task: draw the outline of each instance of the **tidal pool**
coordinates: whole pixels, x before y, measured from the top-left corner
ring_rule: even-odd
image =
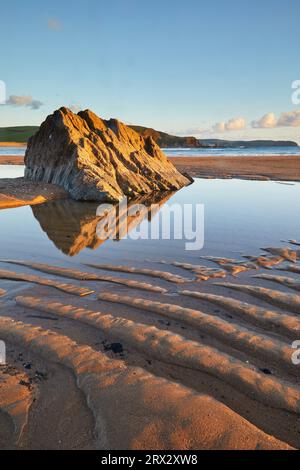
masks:
[[[107,262],[144,264],[148,260],[178,260],[192,263],[199,262],[199,257],[203,255],[238,257],[244,254],[253,255],[258,254],[260,248],[268,246],[279,246],[283,240],[300,238],[300,219],[299,215],[300,183],[284,184],[268,181],[216,180],[195,179],[194,184],[175,193],[139,198],[137,202],[145,205],[146,209],[116,222],[117,240],[98,240],[99,229],[105,225],[99,216],[102,210],[97,203],[81,203],[73,201],[56,201],[36,206],[0,210],[0,257],[33,260],[40,260],[53,263]],[[170,220],[171,231],[169,239],[161,239],[166,227],[160,231],[158,238],[139,239],[139,231],[148,227],[161,216],[169,209],[176,206],[177,210]],[[180,227],[186,227],[188,233],[195,229],[199,238],[204,235],[204,245],[201,250],[186,251],[186,239],[180,239]],[[22,176],[24,167],[16,166],[2,166],[0,170],[0,177],[9,177]],[[201,217],[196,220],[196,204],[204,210],[204,226]],[[156,209],[151,218],[150,208],[152,203],[156,203]]]

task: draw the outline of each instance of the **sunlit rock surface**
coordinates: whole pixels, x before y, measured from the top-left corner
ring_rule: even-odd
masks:
[[[67,190],[73,199],[95,201],[120,201],[124,196],[134,196],[155,191],[177,190],[189,184],[190,180],[179,172],[167,158],[151,137],[144,138],[127,126],[114,119],[106,121],[101,119],[89,110],[75,114],[68,109],[63,107],[47,118],[38,131],[29,141],[25,157],[25,177],[31,180],[57,184]]]

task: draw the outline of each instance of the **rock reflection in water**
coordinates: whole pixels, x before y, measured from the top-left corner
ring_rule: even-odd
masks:
[[[93,202],[79,202],[72,200],[65,200],[55,201],[31,207],[33,214],[48,237],[60,251],[69,256],[75,256],[81,252],[84,248],[96,249],[104,243],[107,239],[112,238],[112,230],[116,233],[114,239],[117,241],[123,238],[146,219],[150,222],[153,217],[175,192],[157,192],[150,195],[145,195],[131,200],[124,204],[107,206],[108,210],[103,210],[104,206]],[[110,221],[115,220],[114,224],[108,223]]]

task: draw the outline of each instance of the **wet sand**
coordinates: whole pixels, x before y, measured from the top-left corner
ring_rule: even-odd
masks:
[[[273,156],[252,157],[233,157],[229,156],[215,157],[210,156],[200,157],[169,157],[169,159],[176,167],[179,171],[187,173],[193,177],[206,178],[232,178],[262,180],[291,181],[300,181],[300,156]],[[24,156],[0,156],[0,165],[24,165]]]
[[[44,203],[44,202],[59,199],[64,199],[68,198],[67,192],[62,188],[52,184],[32,182],[23,178],[4,178],[0,180],[0,210],[8,208],[17,207],[25,205],[34,205]]]
[[[132,259],[126,265],[96,264],[88,266],[79,262],[60,266],[46,265],[43,259],[35,259],[35,263],[0,261],[0,336],[7,344],[7,365],[0,368],[0,448],[35,449],[286,449],[290,446],[299,448],[300,383],[299,368],[291,363],[291,344],[300,331],[299,261],[300,251],[296,241],[285,247],[278,242],[278,246],[265,248],[258,258],[246,253],[238,259],[196,257],[191,263],[180,263],[176,257],[168,263],[155,259],[139,268]],[[95,222],[88,217],[76,229],[79,235],[71,239],[66,247],[64,233],[70,223],[73,201],[65,201],[60,224],[54,202],[45,211],[41,205],[34,208],[35,215],[57,246],[63,244],[64,253],[77,253],[83,245],[94,246]],[[17,180],[4,180],[5,191],[11,182],[14,195],[20,188]],[[29,196],[34,188],[27,186]]]
[[[0,155],[0,165],[24,165],[24,158],[23,156],[11,155],[13,156]]]
[[[226,270],[226,282],[211,278],[204,282],[199,275],[200,266],[177,267],[172,264],[146,264],[147,272],[137,269],[133,263],[127,266],[96,265],[92,268],[78,263],[65,271],[57,266],[18,261],[0,260],[1,268],[19,273],[7,279],[7,272],[2,273],[0,284],[4,291],[0,303],[0,337],[7,341],[8,365],[0,370],[0,377],[5,383],[0,395],[0,440],[3,448],[118,449],[288,449],[288,444],[299,449],[300,380],[297,367],[291,363],[291,344],[296,332],[300,331],[300,298],[293,290],[299,286],[292,284],[287,287],[257,275],[268,271],[255,261],[216,258],[197,261],[210,267],[221,266]],[[270,247],[263,254],[270,264],[289,270],[289,262],[300,255],[295,248]],[[139,288],[112,282],[115,276],[138,281]],[[246,266],[248,270],[233,277],[229,266]],[[154,295],[148,288],[148,282],[164,290]],[[90,295],[82,297],[78,287],[90,289]],[[109,274],[111,280],[101,281],[96,277]],[[271,251],[281,255],[281,262],[273,255]],[[158,275],[157,270],[163,271],[164,275]]]
[[[262,180],[297,181],[300,181],[300,156],[272,156],[250,157],[186,157],[173,157],[169,158],[179,171],[186,172],[194,177],[213,178],[236,178]]]

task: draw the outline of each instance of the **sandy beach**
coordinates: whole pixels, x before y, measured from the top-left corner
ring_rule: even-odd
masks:
[[[126,261],[111,259],[112,251],[103,262],[102,252],[93,251],[90,259],[74,259],[86,246],[89,252],[102,246],[96,236],[101,219],[94,206],[66,199],[25,209],[32,212],[42,231],[56,248],[75,261],[59,257],[48,244],[42,255],[38,252],[40,241],[26,249],[30,234],[22,231],[20,239],[17,225],[13,226],[0,260],[0,337],[7,345],[7,365],[0,366],[0,448],[7,449],[286,449],[299,447],[300,383],[297,371],[291,361],[292,341],[300,330],[300,304],[298,274],[300,252],[298,242],[287,241],[284,246],[278,236],[277,245],[260,251],[263,244],[255,244],[256,257],[252,251],[232,252],[220,259],[216,244],[206,257],[200,253],[189,256],[175,247],[174,257],[165,261],[165,251],[147,252],[146,244],[139,262],[137,247],[134,256],[126,253]],[[0,180],[0,203],[7,207],[30,204],[66,197],[66,193],[53,185],[33,183],[22,178]],[[18,224],[18,211],[1,211],[4,226],[15,213],[14,223]],[[199,184],[213,186],[218,181],[202,181],[186,187],[188,192]],[[255,184],[229,180],[228,184]],[[130,215],[130,230],[134,220]],[[10,239],[14,246],[10,253]]]
[[[22,147],[26,148],[27,144],[28,143],[20,142],[0,142],[0,147],[18,147],[22,148]]]
[[[64,189],[55,185],[44,183],[40,183],[32,182],[23,178],[4,178],[0,180],[0,210],[3,209],[27,205],[33,205],[57,199],[64,199],[68,198],[68,195]]]
[[[300,181],[300,157],[296,155],[294,156],[271,156],[251,157],[233,157],[229,156],[215,157],[210,156],[200,157],[169,157],[169,159],[176,167],[180,172],[186,172],[193,177],[206,178],[234,178],[264,180],[295,181]],[[24,165],[24,157],[20,156],[0,156],[0,165]]]
[[[300,78],[295,65],[298,54],[300,2],[249,1],[187,2],[158,1],[64,2],[30,0],[26,2],[2,2],[0,36],[2,40],[0,86],[0,452],[9,450],[8,464],[41,464],[46,451],[46,460],[86,466],[121,465],[134,470],[145,465],[215,465],[233,470],[261,459],[291,467],[300,447]],[[216,451],[285,451],[281,452],[214,452]],[[68,450],[58,459],[55,451]]]
[[[166,258],[167,248],[152,248],[143,241],[142,258],[138,260],[138,244],[134,244],[134,255],[128,251],[124,262],[111,251],[104,261],[96,250],[110,246],[100,235],[99,228],[108,226],[107,215],[98,213],[96,202],[76,201],[60,186],[18,177],[0,179],[0,209],[30,205],[18,211],[1,211],[3,232],[10,227],[5,250],[0,260],[0,337],[7,346],[7,364],[0,369],[0,448],[20,449],[287,449],[299,447],[300,382],[291,358],[294,350],[290,344],[300,330],[300,321],[297,317],[300,307],[298,273],[299,243],[289,237],[296,237],[297,231],[285,232],[285,247],[279,234],[275,245],[267,244],[268,233],[254,245],[239,252],[232,236],[226,250],[226,231],[204,256],[201,251],[192,255],[174,245],[172,257]],[[145,219],[151,220],[149,210],[153,204],[160,208],[177,196],[186,201],[188,192],[192,205],[207,192],[208,208],[219,184],[236,188],[263,187],[273,184],[239,180],[300,181],[300,156],[269,156],[257,157],[176,157],[170,159],[180,172],[215,181],[195,180],[193,184],[184,183],[179,190],[144,192],[131,199],[128,208],[137,205],[147,210],[135,213],[111,212],[116,222],[119,242]],[[143,168],[132,168],[132,185],[138,175],[147,175],[158,146]],[[24,156],[1,156],[2,164],[24,165]],[[298,191],[298,185],[287,188],[277,185],[277,192],[289,198]],[[34,161],[41,156],[40,167],[46,166],[48,155],[37,146]],[[221,218],[225,196],[223,187],[218,204],[217,220]],[[123,159],[112,168],[122,174],[128,170]],[[52,244],[38,253],[45,236]],[[38,229],[43,231],[32,245],[28,242]],[[22,170],[14,166],[9,174],[22,175]],[[93,252],[90,258],[75,258],[85,254],[86,249]],[[233,232],[243,233],[243,222]],[[22,242],[18,241],[21,217]],[[159,155],[165,165],[169,165],[164,155]],[[224,244],[223,258],[217,255]],[[221,219],[219,231],[227,226]],[[27,232],[33,218],[33,232]],[[217,179],[236,179],[226,183]],[[254,223],[259,224],[259,210]],[[9,240],[15,243],[12,253]]]
[[[135,274],[126,275],[133,267],[102,265],[92,267],[76,264],[69,268],[23,261],[1,263],[2,293],[0,328],[1,338],[6,340],[10,367],[0,369],[5,385],[1,390],[1,405],[15,426],[15,431],[0,414],[1,448],[116,449],[229,449],[288,449],[299,444],[297,417],[300,395],[299,380],[290,361],[291,349],[289,345],[295,331],[300,331],[300,321],[291,313],[300,307],[291,289],[280,290],[272,283],[277,294],[257,290],[256,286],[268,285],[267,281],[252,280],[253,273],[262,274],[265,270],[257,264],[258,271],[246,271],[230,282],[230,265],[242,269],[241,263],[216,259],[225,279],[216,279],[216,273],[205,282],[200,280],[200,267],[148,266],[148,273],[135,266]],[[287,257],[292,256],[293,250],[282,252]],[[270,254],[269,263],[274,265],[274,255]],[[172,292],[178,292],[176,297],[167,296]],[[280,302],[285,311],[276,308]],[[163,280],[157,270],[164,273]]]
[[[0,165],[24,165],[24,157],[22,156],[14,155],[10,156],[2,155],[0,157]]]
[[[227,156],[221,157],[174,157],[169,158],[179,171],[188,173],[194,177],[221,178],[265,179],[288,181],[300,181],[300,157],[296,155],[294,156],[271,156],[251,157],[231,157]]]
[[[239,179],[262,180],[287,181],[300,181],[300,156],[263,156],[261,157],[177,157],[169,158],[180,172],[189,174],[190,176],[200,178],[214,178],[227,179],[234,178]],[[33,205],[56,199],[64,199],[68,197],[64,190],[55,185],[37,184],[20,178],[15,180],[11,179],[0,179],[0,209],[25,205]],[[24,165],[24,156],[0,156],[0,165]]]

